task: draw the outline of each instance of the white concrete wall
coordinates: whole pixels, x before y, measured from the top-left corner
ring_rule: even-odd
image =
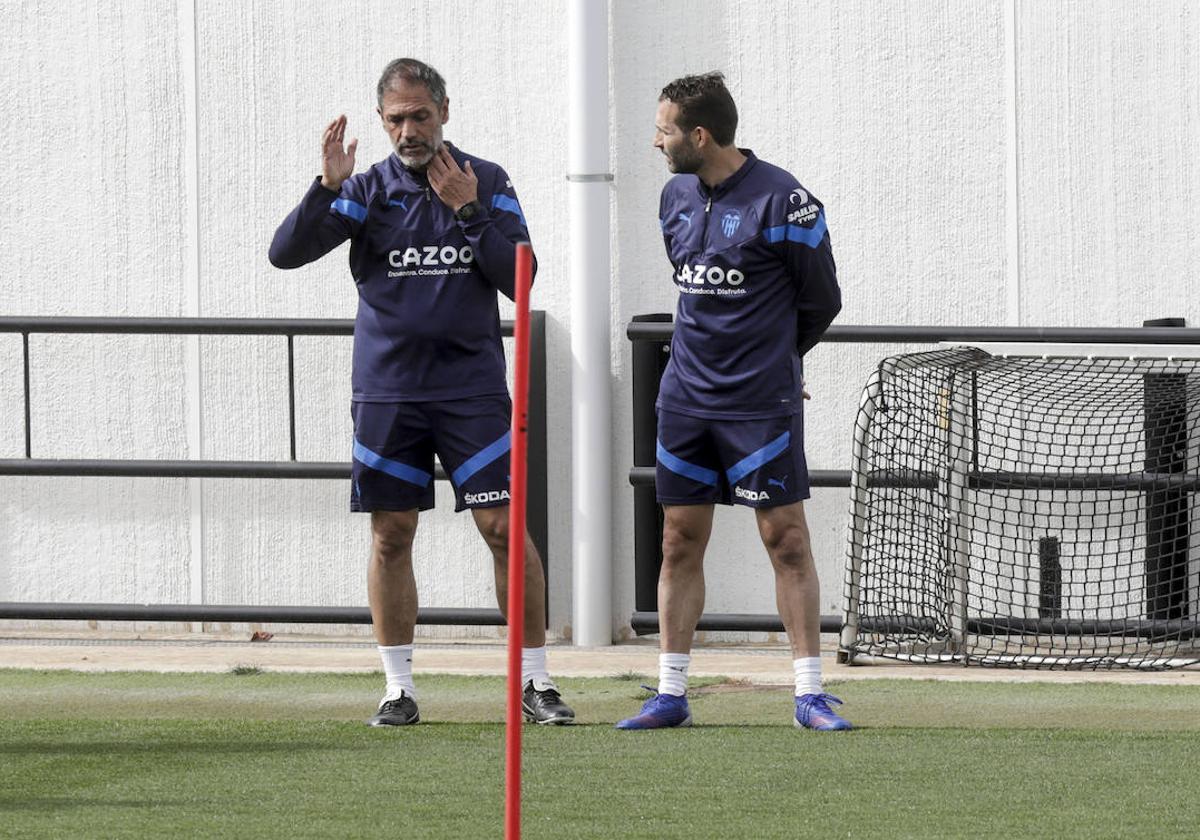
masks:
[[[180,315],[183,303],[181,238],[184,218],[182,154],[184,131],[175,6],[145,1],[54,6],[6,2],[0,8],[1,150],[14,187],[5,191],[0,222],[0,313],[27,315]],[[178,601],[187,598],[189,505],[185,486],[168,480],[4,479],[0,485],[0,599],[33,601],[66,600]],[[181,457],[185,441],[182,339],[165,337],[114,337],[36,336],[31,340],[32,446],[39,457]],[[5,457],[24,455],[20,340],[6,335],[0,363],[4,370],[0,426]]]
[[[657,91],[678,74],[724,70],[742,112],[738,143],[790,170],[826,204],[846,304],[840,323],[1138,325],[1144,317],[1193,314],[1200,184],[1200,11],[1187,2],[950,1],[896,4],[846,0],[792,3],[611,2],[613,227],[614,636],[624,637],[633,603],[629,346],[624,325],[636,313],[673,310],[675,295],[654,217],[666,167],[651,145]],[[318,171],[317,142],[322,125],[344,111],[364,166],[390,151],[373,113],[373,84],[386,61],[401,54],[426,58],[447,77],[452,108],[446,138],[507,167],[521,196],[541,263],[534,304],[548,312],[552,523],[550,541],[552,631],[570,632],[570,385],[565,207],[565,4],[554,2],[282,2],[86,0],[73,6],[0,0],[0,154],[25,185],[0,197],[0,314],[279,317],[352,317],[355,298],[342,251],[295,273],[275,271],[264,257],[273,230]],[[348,513],[342,482],[20,479],[0,478],[0,599],[363,605],[367,522]],[[33,340],[33,454],[38,457],[280,458],[287,454],[283,340],[206,337],[198,364],[180,338],[39,337]],[[845,469],[858,391],[872,363],[899,347],[823,344],[809,358],[808,450],[811,468]],[[299,458],[344,460],[349,438],[349,341],[313,338],[297,340]],[[416,553],[423,605],[491,606],[490,560],[467,520],[442,510],[423,518]],[[771,612],[773,583],[749,514],[721,510],[709,558],[709,610]],[[839,609],[847,506],[843,490],[816,490],[808,511],[823,580],[822,612]],[[23,455],[19,338],[0,334],[0,458]],[[455,630],[434,634],[495,635],[495,630]],[[443,486],[438,506],[453,507]]]
[[[1195,152],[1200,142],[1200,7],[1185,0],[1133,4],[1077,2],[1050,9],[1038,2],[1021,2],[1017,19],[1020,258],[1022,319],[1033,324],[1139,326],[1144,319],[1168,316],[1199,318],[1200,286],[1193,281],[1200,252],[1200,163]]]

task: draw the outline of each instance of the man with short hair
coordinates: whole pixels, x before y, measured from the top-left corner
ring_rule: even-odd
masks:
[[[852,728],[828,704],[842,702],[821,690],[819,647],[819,586],[802,502],[810,496],[803,442],[803,355],[815,345],[842,307],[823,206],[787,172],[734,145],[738,110],[719,72],[671,81],[659,96],[654,143],[676,175],[663,187],[659,221],[680,294],[669,362],[663,376],[658,401],[657,496],[664,508],[663,560],[659,580],[660,688],[636,716],[617,723],[619,729],[647,729],[689,725],[692,719],[686,696],[691,641],[705,601],[703,562],[716,502],[753,507],[759,532],[774,569],[777,606],[791,642],[795,677],[795,726],[823,731]]]
[[[498,165],[467,154],[442,140],[450,109],[443,78],[430,65],[407,57],[387,65],[377,85],[377,112],[396,152],[360,174],[353,174],[357,139],[344,146],[347,118],[341,115],[327,126],[322,137],[322,173],[275,233],[269,259],[278,268],[296,268],[320,258],[349,238],[349,263],[360,296],[354,333],[352,414],[354,427],[351,510],[371,513],[372,542],[367,592],[386,679],[386,690],[376,714],[367,721],[372,726],[409,725],[419,721],[412,671],[412,650],[418,600],[410,553],[420,511],[434,508],[434,453],[452,480],[458,510],[468,509],[493,555],[497,597],[502,612],[507,604],[510,413],[496,291],[514,297],[515,244],[529,239],[525,219],[507,174]],[[563,701],[546,668],[544,582],[541,560],[528,536],[522,674],[524,715],[539,724],[573,723],[574,713]]]

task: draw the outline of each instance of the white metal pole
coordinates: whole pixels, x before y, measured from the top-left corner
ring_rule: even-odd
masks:
[[[569,275],[571,288],[573,539],[573,642],[579,646],[609,645],[612,641],[612,477],[610,339],[611,323],[609,206],[610,202],[608,68],[608,5],[606,0],[571,0],[568,13],[568,151]]]
[[[201,315],[200,207],[199,190],[200,180],[198,139],[199,125],[199,60],[197,52],[197,15],[196,0],[177,0],[178,12],[185,141],[183,175],[186,199],[184,206],[185,224],[182,244],[184,256],[184,299],[182,315],[195,318]],[[184,336],[184,378],[187,402],[187,455],[192,460],[204,459],[203,384],[200,335]],[[188,603],[205,604],[204,478],[187,478],[186,483],[190,509]],[[192,632],[203,632],[203,622],[192,624]]]
[[[968,659],[969,634],[968,615],[970,560],[967,504],[969,500],[969,473],[971,466],[972,404],[970,389],[973,385],[970,375],[955,370],[948,381],[947,424],[948,443],[944,485],[947,505],[947,558],[946,567],[951,571],[950,592],[952,600],[949,619],[955,652],[965,664]]]
[[[870,377],[862,395],[856,422],[852,450],[851,491],[851,529],[846,581],[844,621],[840,637],[840,652],[849,661],[858,645],[861,614],[861,580],[868,520],[868,504],[870,495],[867,487],[868,473],[871,467],[870,456],[873,419],[881,397],[884,382],[890,370],[881,365]]]

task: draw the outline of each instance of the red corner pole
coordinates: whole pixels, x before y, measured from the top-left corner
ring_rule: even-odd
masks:
[[[529,366],[529,296],[532,279],[532,251],[528,242],[516,245],[515,276],[515,353],[512,425],[511,429],[510,508],[508,554],[508,658],[506,735],[505,840],[520,840],[522,694],[521,670],[524,633],[525,578],[525,540]]]

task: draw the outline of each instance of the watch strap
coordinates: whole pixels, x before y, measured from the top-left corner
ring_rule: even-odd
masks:
[[[474,200],[464,205],[455,211],[454,215],[457,220],[466,222],[483,212],[483,206],[480,201]]]

